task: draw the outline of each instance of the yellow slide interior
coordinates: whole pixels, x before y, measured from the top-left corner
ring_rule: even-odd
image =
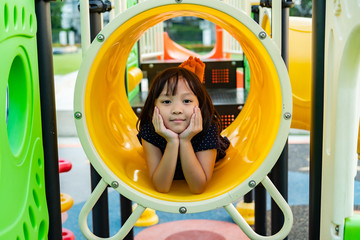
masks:
[[[208,7],[188,4],[181,4],[181,9],[176,5],[158,7],[144,11],[118,27],[104,43],[93,62],[88,76],[85,93],[85,113],[89,134],[94,145],[101,158],[111,171],[130,187],[144,194],[160,199],[177,202],[201,201],[221,195],[236,187],[255,172],[262,163],[271,149],[277,135],[280,124],[282,109],[281,89],[276,69],[268,53],[258,38],[249,29],[227,14]],[[246,103],[240,114],[236,119],[223,133],[231,141],[231,145],[227,152],[226,158],[217,163],[212,180],[204,193],[196,195],[190,193],[185,181],[175,181],[170,193],[164,194],[157,192],[153,187],[149,178],[142,148],[136,136],[137,132],[136,125],[137,119],[127,99],[124,80],[126,61],[132,47],[146,30],[158,23],[177,16],[196,16],[210,21],[222,27],[240,42],[249,61],[252,79],[250,92]]]

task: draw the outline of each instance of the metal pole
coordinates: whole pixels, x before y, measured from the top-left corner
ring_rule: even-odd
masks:
[[[59,166],[58,164],[57,131],[55,101],[54,78],[53,68],[52,47],[51,22],[50,5],[48,0],[35,0],[35,7],[37,22],[37,40],[38,62],[39,75],[40,95],[41,108],[42,128],[44,155],[45,185],[48,211],[49,215],[49,225],[48,238],[56,240],[62,238],[61,208],[60,199]]]
[[[321,190],[322,168],[323,123],[324,91],[324,60],[325,38],[325,30],[326,0],[320,0],[318,1],[313,1],[313,6],[312,10],[313,14],[312,29],[313,36],[312,41],[313,50],[312,53],[312,88],[311,103],[312,101],[310,136],[310,184],[309,207],[309,239],[320,239],[321,203]]]
[[[267,226],[266,211],[266,200],[267,196],[266,195],[266,189],[260,184],[256,186],[255,191],[255,232],[259,234],[260,235],[266,235],[267,233],[266,224]]]
[[[283,151],[273,169],[272,170],[271,175],[273,183],[287,202],[288,198],[288,143],[286,143],[284,147]],[[272,234],[276,234],[282,227],[284,223],[284,217],[282,212],[275,202],[271,199],[271,232]]]
[[[108,194],[105,190],[95,205],[92,211],[93,231],[94,234],[100,237],[109,237],[109,217],[108,210],[109,212],[108,205]],[[90,35],[91,41],[95,39],[97,35],[101,30],[102,23],[101,22],[101,13],[97,12],[90,12]],[[101,177],[91,165],[91,190],[93,191],[101,179]]]
[[[132,201],[131,201],[125,197],[121,195],[120,196],[121,216],[121,221],[122,227],[128,219],[129,217],[132,213]],[[132,240],[134,239],[133,228],[126,236],[124,239],[125,240]]]

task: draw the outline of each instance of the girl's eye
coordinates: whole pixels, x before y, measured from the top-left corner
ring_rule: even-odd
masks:
[[[169,100],[164,100],[162,101],[161,102],[161,103],[166,104],[170,104],[172,102]]]
[[[182,102],[186,103],[190,103],[193,102],[189,99],[187,99]]]

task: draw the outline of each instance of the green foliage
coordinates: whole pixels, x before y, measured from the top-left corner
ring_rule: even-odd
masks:
[[[51,23],[52,29],[58,30],[62,28],[61,23],[61,19],[62,11],[61,11],[64,4],[64,2],[50,2],[51,16]]]
[[[174,24],[168,31],[169,37],[173,40],[178,43],[190,42],[197,43],[201,43],[202,41],[202,31],[198,26],[190,25],[186,25]]]
[[[312,16],[312,0],[301,0],[299,1],[295,1],[295,4],[293,8],[290,8],[290,16],[310,17]]]

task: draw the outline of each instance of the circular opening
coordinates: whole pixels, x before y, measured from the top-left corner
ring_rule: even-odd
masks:
[[[18,154],[23,144],[26,133],[26,128],[27,124],[29,107],[28,98],[28,89],[27,89],[29,77],[23,58],[18,54],[14,59],[10,68],[8,80],[8,87],[6,96],[7,100],[6,99],[7,108],[6,106],[7,132],[11,151],[14,155]]]
[[[215,26],[212,22],[196,17],[187,16],[183,17],[177,17],[164,21],[164,30],[168,35],[170,39],[169,41],[172,41],[181,46],[200,55],[208,54],[212,49],[213,51],[216,36],[215,31]]]
[[[196,6],[196,13],[192,4],[181,4],[181,11],[177,5],[160,6],[138,13],[126,21],[117,17],[112,24],[116,26],[111,34],[103,31],[106,40],[94,47],[99,49],[90,67],[80,68],[88,70],[84,98],[84,105],[86,129],[96,150],[94,155],[92,147],[85,147],[85,151],[90,151],[90,161],[97,166],[97,161],[102,161],[122,181],[132,188],[145,194],[159,199],[177,202],[189,202],[200,201],[219,196],[237,187],[258,170],[271,151],[279,130],[283,105],[279,76],[271,57],[257,36],[258,34],[253,32],[236,18],[216,9],[203,6]],[[136,125],[137,118],[130,105],[126,96],[124,80],[126,61],[132,47],[146,30],[160,22],[176,16],[194,16],[208,20],[223,28],[233,36],[242,46],[251,66],[251,75],[255,78],[245,106],[240,114],[230,126],[222,132],[230,139],[231,145],[227,152],[227,156],[215,169],[212,182],[208,186],[204,193],[197,195],[192,195],[184,181],[174,181],[171,191],[166,194],[157,193],[151,184],[143,155],[142,148],[136,136],[137,132]],[[266,172],[258,174],[263,178],[277,160],[271,158],[267,166]],[[281,150],[276,150],[276,154],[280,154]]]

